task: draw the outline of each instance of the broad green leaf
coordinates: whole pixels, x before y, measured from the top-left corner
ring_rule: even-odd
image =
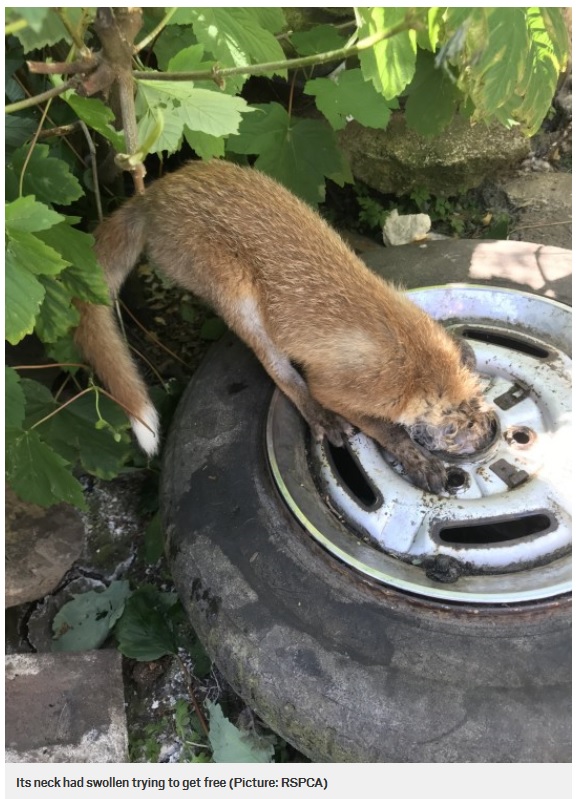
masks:
[[[431,53],[422,50],[418,52],[416,74],[408,89],[408,95],[405,107],[405,117],[409,127],[424,136],[432,136],[437,135],[448,126],[456,113],[462,95],[443,69],[437,69],[434,65],[434,57]]]
[[[187,102],[181,104],[181,116],[186,126],[191,130],[214,136],[225,136],[237,132],[242,119],[242,114],[253,111],[244,99],[203,89],[193,88],[190,92]]]
[[[270,31],[261,26],[259,9],[243,7],[221,8],[208,7],[193,9],[193,30],[197,39],[214,58],[224,67],[242,66],[254,63],[266,63],[284,61],[285,56],[280,44]],[[242,76],[233,82],[240,88],[246,78]],[[279,68],[272,73],[286,77],[286,70]]]
[[[151,586],[143,586],[135,591],[126,604],[125,611],[116,626],[115,631],[119,649],[125,656],[141,661],[155,660],[167,654],[175,654],[179,649],[171,617],[171,610],[178,601],[176,594],[162,594]]]
[[[9,250],[6,255],[5,300],[5,337],[12,344],[16,344],[33,331],[36,317],[44,296],[44,288],[40,283],[37,278],[19,264]]]
[[[52,628],[53,634],[52,651],[63,652],[74,652],[97,649],[105,642],[111,630],[123,613],[126,602],[131,593],[128,581],[113,581],[104,591],[91,591],[75,596],[60,609],[53,619]]]
[[[59,158],[51,157],[49,146],[36,144],[34,148],[24,176],[22,194],[27,195],[34,195],[37,200],[51,204],[67,205],[83,196],[84,192],[79,182],[71,172],[66,162]],[[15,199],[19,196],[19,181],[21,172],[28,154],[28,147],[23,147],[13,153],[11,160],[6,172],[6,196],[8,200]]]
[[[47,245],[34,234],[14,230],[10,235],[8,241],[7,258],[9,254],[14,258],[14,262],[21,268],[38,275],[43,274],[57,274],[70,265],[69,261],[63,259],[57,251]]]
[[[40,31],[45,23],[47,15],[51,12],[49,8],[25,8],[19,7],[17,10],[18,15],[27,21],[32,30],[37,33]]]
[[[360,62],[363,75],[367,80],[371,80],[376,90],[388,100],[398,97],[413,78],[416,58],[416,33],[412,30],[400,33],[360,52]],[[405,21],[408,8],[380,7],[358,9],[362,24],[359,29],[360,39],[390,30]]]
[[[225,151],[225,141],[223,137],[212,136],[206,133],[199,131],[192,131],[185,125],[184,132],[184,137],[189,145],[201,159],[206,160],[213,158],[223,158]]]
[[[191,88],[181,82],[173,81],[164,81],[160,82],[140,80],[137,96],[137,112],[142,117],[139,123],[139,142],[144,141],[151,133],[151,127],[156,124],[155,115],[160,109],[163,115],[164,123],[163,132],[153,147],[155,152],[165,150],[172,152],[178,149],[185,125],[191,130],[219,137],[237,132],[243,114],[253,110],[243,99],[205,89]]]
[[[478,50],[477,59],[472,59],[470,72],[471,94],[480,112],[490,116],[511,98],[519,82],[519,76],[523,72],[529,46],[525,12],[524,8],[512,8],[498,7],[485,9],[484,32],[477,24],[470,27],[468,35],[471,52]],[[485,48],[480,48],[481,36],[485,35]]]
[[[204,48],[202,44],[194,44],[179,50],[176,54],[172,56],[167,66],[167,71],[172,72],[189,72],[201,70],[209,70],[214,66],[214,62],[210,61],[204,60]]]
[[[261,26],[274,34],[283,30],[286,25],[286,21],[284,13],[281,8],[261,7],[253,7],[252,10]]]
[[[11,427],[16,429],[21,428],[25,415],[25,396],[22,388],[20,384],[20,378],[17,372],[13,369],[9,367],[5,367],[5,421],[6,427]]]
[[[169,22],[168,26],[164,29],[153,45],[153,51],[155,55],[158,69],[162,71],[169,71],[169,65],[172,59],[191,44],[192,36],[191,24],[192,20],[188,21],[187,26],[174,24],[175,16]],[[181,8],[178,13],[185,10]]]
[[[273,763],[274,748],[271,742],[260,738],[254,733],[242,732],[225,717],[221,708],[218,704],[208,702],[206,706],[209,714],[209,739],[213,752],[213,762],[218,763]]]
[[[26,378],[22,378],[20,384],[24,394],[26,403],[24,428],[28,429],[35,424],[53,412],[58,406],[51,392],[45,385],[34,379]],[[46,429],[41,426],[42,432]]]
[[[72,298],[69,292],[58,279],[42,276],[38,277],[45,289],[45,295],[36,320],[35,331],[41,341],[49,343],[54,342],[61,338],[72,328],[78,325],[79,317],[79,312],[71,303]]]
[[[125,147],[124,135],[113,127],[113,123],[115,118],[113,111],[100,100],[96,98],[82,97],[74,92],[66,92],[62,97],[75,112],[79,118],[91,128],[99,133],[111,143],[117,152],[123,152]]]
[[[305,56],[334,51],[343,48],[345,44],[344,37],[338,32],[334,26],[327,24],[322,24],[305,31],[296,32],[291,35],[291,41],[300,56]]]
[[[383,128],[387,126],[393,107],[397,107],[397,101],[385,101],[383,96],[376,92],[371,82],[365,81],[359,68],[342,72],[335,81],[325,78],[319,78],[307,82],[303,92],[307,94],[314,95],[316,99],[316,105],[336,130],[345,127],[349,115],[366,127]]]
[[[32,8],[34,9],[15,9],[16,13],[27,19],[29,26],[15,33],[23,46],[25,53],[65,40],[70,43],[72,39],[54,9]],[[81,19],[83,8],[63,8],[73,27],[77,26]],[[25,11],[29,11],[29,17],[25,16]],[[30,22],[34,19],[34,25]]]
[[[226,324],[218,317],[214,317],[206,320],[203,324],[200,331],[200,337],[204,340],[213,341],[217,341],[224,335],[227,330]]]
[[[58,340],[45,346],[46,353],[54,362],[59,364],[72,363],[82,363],[83,358],[70,335],[68,335]],[[62,366],[62,370],[75,374],[79,367],[72,367]]]
[[[230,151],[242,154],[258,154],[255,166],[280,181],[295,193],[314,205],[324,200],[326,176],[347,179],[341,154],[338,149],[333,131],[325,121],[319,120],[291,118],[280,104],[272,103],[256,107],[258,112],[244,119],[240,127],[239,135],[230,137],[226,145]]]
[[[94,251],[94,237],[74,228],[67,223],[63,223],[39,234],[38,238],[58,252],[71,264],[60,275],[60,280],[72,296],[94,303],[108,304],[110,300],[108,288],[101,268],[96,259]]]
[[[11,203],[6,204],[5,217],[6,226],[9,236],[13,231],[36,232],[45,230],[61,222],[65,218],[42,203],[37,202],[33,196],[28,195],[19,198]]]
[[[81,484],[71,475],[70,464],[41,440],[37,430],[13,433],[7,430],[6,445],[7,478],[17,494],[24,500],[44,507],[53,505],[63,501],[85,510],[85,504]]]
[[[111,479],[117,475],[133,451],[132,441],[128,434],[129,422],[123,411],[111,400],[101,394],[91,393],[81,397],[53,417],[47,424],[48,429],[43,433],[47,441],[59,450],[64,445],[73,448],[85,471],[102,479]],[[99,429],[102,424],[96,410],[97,397],[100,415],[108,425],[108,429]]]
[[[20,114],[9,114],[5,116],[5,144],[8,151],[18,148],[31,138],[39,124],[33,119]],[[10,101],[16,101],[17,98],[9,97]]]
[[[558,63],[560,72],[565,68],[569,54],[569,36],[565,22],[560,8],[546,7],[542,7],[540,10],[546,30],[550,40],[554,56]]]

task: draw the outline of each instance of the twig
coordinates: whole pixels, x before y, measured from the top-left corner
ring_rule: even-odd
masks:
[[[50,75],[57,74],[61,75],[66,74],[78,74],[87,72],[98,66],[98,60],[93,54],[88,58],[80,59],[69,62],[52,62],[48,63],[44,62],[27,61],[26,64],[30,72],[36,74],[46,74]]]
[[[74,81],[73,77],[59,86],[46,91],[46,92],[16,102],[5,106],[5,113],[14,113],[23,109],[35,106],[60,95],[72,88]]]
[[[103,214],[100,190],[100,184],[99,180],[95,146],[87,126],[84,121],[80,120],[80,126],[85,136],[89,150],[91,161],[91,165],[97,213],[99,222],[102,222],[103,218]]]
[[[28,429],[29,431],[34,429],[48,420],[63,410],[69,405],[80,398],[88,393],[98,389],[94,386],[90,386],[82,391],[78,394],[71,398],[61,405],[57,407],[54,411],[44,417],[34,424]]]
[[[516,232],[523,230],[530,229],[539,229],[545,227],[563,225],[568,225],[572,223],[572,219],[570,218],[565,220],[535,224],[524,225],[515,227],[509,232],[509,236]]]
[[[49,109],[52,100],[49,100],[44,109],[40,120],[32,140],[22,167],[19,180],[19,195],[21,198],[23,191],[23,185],[25,173],[31,158]]]
[[[174,7],[169,9],[161,21],[141,42],[133,47],[133,52],[136,54],[146,47],[161,33],[178,9],[178,7]]]
[[[175,656],[184,674],[188,692],[194,709],[199,721],[204,734],[207,738],[209,735],[209,727],[204,713],[195,695],[192,687],[189,673],[182,659],[177,652]]]
[[[129,349],[133,351],[148,367],[154,374],[162,386],[166,384],[162,376],[159,372],[147,357],[135,347],[129,344]]]
[[[71,367],[75,367],[88,369],[89,368],[86,364],[78,363],[50,363],[52,364],[29,365],[17,365],[10,368],[18,370],[25,370],[46,369],[50,368]]]
[[[88,51],[83,39],[79,34],[79,33],[71,24],[65,12],[65,9],[56,7],[54,9],[79,52],[84,56]]]
[[[150,332],[132,313],[128,308],[125,303],[121,303],[123,310],[129,315],[132,320],[142,331],[146,336],[152,340],[155,344],[166,352],[172,357],[187,368],[190,369],[189,365],[171,350],[161,342],[159,341],[157,337]]]
[[[133,77],[140,80],[188,81],[199,80],[217,80],[242,74],[255,75],[287,69],[297,69],[303,67],[322,64],[337,60],[341,60],[373,46],[386,39],[392,38],[398,34],[413,28],[412,21],[405,21],[385,32],[376,33],[359,41],[354,45],[323,53],[280,61],[228,68],[220,68],[215,66],[210,70],[200,70],[189,72],[149,72],[133,71]]]

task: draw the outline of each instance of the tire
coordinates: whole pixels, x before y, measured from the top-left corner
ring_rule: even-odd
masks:
[[[273,387],[253,355],[230,335],[217,344],[196,375],[181,401],[166,446],[162,485],[162,499],[170,563],[181,600],[204,646],[237,693],[271,728],[315,762],[568,762],[570,758],[570,596],[503,607],[444,603],[414,596],[373,583],[334,559],[307,535],[277,495],[265,456],[264,427]],[[465,256],[458,266],[445,257],[457,242],[437,242],[436,250],[446,268],[431,282],[468,281],[470,261]],[[376,270],[387,276],[402,277],[390,250]],[[425,285],[420,265],[403,272],[407,286]],[[515,280],[504,278],[503,286],[520,287]]]

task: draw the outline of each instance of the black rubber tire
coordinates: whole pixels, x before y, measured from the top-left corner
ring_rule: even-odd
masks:
[[[242,344],[229,335],[209,355],[183,397],[166,446],[162,486],[163,509],[171,568],[182,601],[199,637],[231,685],[271,728],[315,762],[568,762],[570,758],[570,598],[505,607],[469,606],[430,601],[374,584],[334,560],[305,533],[278,496],[267,467],[264,446],[264,425],[272,388],[259,363]]]

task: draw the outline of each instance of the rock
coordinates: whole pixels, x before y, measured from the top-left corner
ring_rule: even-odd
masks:
[[[382,193],[408,194],[416,189],[423,189],[437,196],[455,195],[480,185],[484,179],[509,170],[521,163],[530,152],[529,140],[516,129],[508,130],[497,123],[488,125],[473,125],[458,116],[444,133],[429,140],[408,129],[402,114],[394,114],[386,130],[367,129],[353,120],[338,135],[340,145],[348,157],[355,177]]]
[[[431,218],[426,214],[412,214],[400,216],[395,208],[387,218],[383,227],[383,237],[385,245],[398,246],[410,243],[424,239],[431,226]]]
[[[561,172],[540,173],[533,172],[504,181],[501,186],[511,206],[517,212],[517,222],[510,234],[510,239],[530,241],[546,245],[560,246],[568,249],[572,248],[572,174]]]
[[[77,653],[13,655],[6,657],[5,672],[6,687],[5,716],[6,729],[5,740],[7,762],[18,763],[44,762],[59,763],[115,763],[128,761],[128,739],[126,727],[123,684],[120,653],[113,649]]]
[[[72,565],[81,555],[84,544],[84,528],[78,511],[63,503],[46,509],[23,501],[7,485],[6,490],[6,561],[5,602],[7,608],[43,597],[52,592]]]

